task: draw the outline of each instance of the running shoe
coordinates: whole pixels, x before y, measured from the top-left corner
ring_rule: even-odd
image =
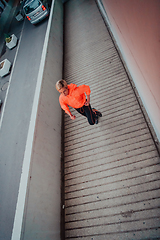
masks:
[[[95,118],[95,124],[98,124],[98,115],[96,115]]]
[[[100,113],[98,110],[97,110],[93,108],[92,110],[97,116],[102,117],[101,111]]]

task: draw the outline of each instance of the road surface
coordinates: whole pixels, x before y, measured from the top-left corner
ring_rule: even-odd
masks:
[[[7,55],[13,64],[11,74],[2,79],[3,83],[9,81],[9,88],[7,93],[2,93],[3,101],[6,97],[6,103],[4,103],[4,114],[1,112],[1,123],[2,123],[0,131],[0,195],[4,197],[0,197],[0,239],[10,240],[11,236],[11,230],[13,224],[18,192],[22,166],[23,158],[27,135],[32,106],[36,84],[44,41],[48,20],[48,18],[36,26],[33,26],[29,21],[25,19],[21,29],[19,29],[20,37],[18,45],[15,49],[8,51]]]

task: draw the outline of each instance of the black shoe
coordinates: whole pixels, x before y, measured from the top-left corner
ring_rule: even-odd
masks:
[[[95,124],[98,124],[98,115],[96,115],[95,118]]]
[[[100,117],[102,117],[101,111],[100,113],[98,110],[97,110],[93,108],[94,109],[92,109],[95,114]]]

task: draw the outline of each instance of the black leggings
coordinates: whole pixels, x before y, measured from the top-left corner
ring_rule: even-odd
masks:
[[[76,110],[81,114],[86,117],[87,117],[88,121],[90,125],[94,125],[95,123],[95,117],[96,115],[95,114],[92,110],[90,103],[89,106],[85,106],[84,104],[81,108],[74,109]]]

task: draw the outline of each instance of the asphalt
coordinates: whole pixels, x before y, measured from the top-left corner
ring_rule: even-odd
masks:
[[[18,22],[13,18],[11,28],[11,33],[14,33],[18,37],[19,41],[17,46],[11,50],[7,48],[5,53],[1,58],[7,58],[12,64],[11,73],[7,76],[0,78],[0,84],[2,84],[0,88],[0,97],[4,97],[1,114],[0,124],[0,190],[1,194],[0,203],[0,239],[11,239],[11,237],[15,211],[16,207],[23,162],[30,121],[31,117],[32,109],[40,66],[41,59],[48,21],[48,19],[46,19],[37,26],[33,26],[26,18],[23,22]],[[7,90],[2,91],[4,84],[8,84]],[[9,213],[9,217],[6,213]]]
[[[21,3],[20,5],[19,0],[11,0],[9,3],[8,7],[7,5],[0,19],[0,59],[4,54],[6,49],[5,48],[5,42],[4,33],[11,34],[16,26],[17,24],[18,26],[20,22],[18,22],[15,18],[15,17],[17,13],[20,9],[21,7]]]
[[[6,33],[10,35],[14,33],[19,40],[19,36],[20,37],[24,20],[20,21],[17,21],[15,17],[21,6],[19,3],[19,1],[14,1],[13,6],[9,12],[9,8],[4,14],[6,14],[4,19],[4,17],[3,16],[0,20],[0,27],[1,25],[0,34],[0,62],[4,60],[5,59],[7,59],[13,64],[17,48],[18,44],[17,45],[17,46],[10,50],[6,46],[4,35],[4,33]],[[7,90],[10,78],[10,74],[6,75],[8,76],[0,77],[0,100],[2,104],[1,107],[0,112],[0,116],[1,118],[1,113]],[[12,67],[11,70],[12,72]]]

